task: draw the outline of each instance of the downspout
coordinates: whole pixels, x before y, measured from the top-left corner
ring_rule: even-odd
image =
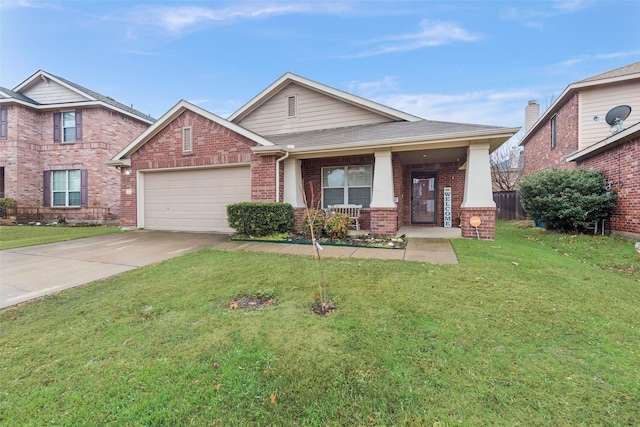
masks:
[[[288,151],[287,151],[284,156],[276,160],[276,196],[275,201],[278,202],[280,201],[280,162],[281,162],[289,157],[290,152]]]

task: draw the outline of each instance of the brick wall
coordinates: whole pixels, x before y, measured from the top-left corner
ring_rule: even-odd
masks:
[[[121,227],[137,227],[137,216],[136,171],[150,169],[182,168],[251,163],[252,201],[275,201],[275,168],[276,156],[257,156],[250,149],[257,144],[253,141],[195,113],[187,110],[176,118],[131,156],[131,175],[122,175],[121,206]],[[192,151],[184,154],[182,143],[183,127],[192,127]],[[131,194],[126,194],[128,188]]]
[[[68,220],[92,222],[116,221],[119,216],[120,198],[120,175],[115,168],[109,167],[104,164],[146,129],[148,125],[127,116],[99,107],[82,109],[83,117],[83,141],[65,144],[53,142],[53,111],[39,111],[22,106],[8,106],[8,140],[1,142],[0,166],[5,166],[5,192],[7,197],[12,197],[18,200],[18,220],[54,220],[63,215]],[[43,170],[88,169],[88,207],[55,208],[43,206]]]
[[[575,162],[566,162],[565,157],[578,149],[578,126],[579,122],[578,107],[578,95],[577,93],[562,106],[556,114],[556,147],[551,149],[551,124],[549,120],[541,126],[530,138],[524,146],[524,174],[526,175],[536,170],[555,168],[576,168]]]
[[[612,189],[618,193],[618,200],[614,211],[606,227],[616,232],[634,235],[629,237],[640,238],[640,136],[636,138],[578,163],[580,167],[603,171],[607,179],[612,185]]]
[[[464,238],[479,238],[483,240],[495,240],[495,216],[496,208],[461,208],[461,236]],[[480,217],[481,223],[477,228],[477,232],[475,227],[471,226],[470,221],[472,217]]]
[[[402,184],[401,196],[399,201],[400,225],[422,226],[422,224],[411,224],[411,173],[415,172],[432,171],[436,172],[437,203],[436,206],[436,224],[424,224],[426,226],[433,226],[444,227],[444,199],[443,195],[445,187],[452,187],[452,227],[458,227],[460,223],[460,207],[464,198],[465,171],[460,169],[456,163],[429,163],[425,164],[404,165],[402,173],[403,173]]]

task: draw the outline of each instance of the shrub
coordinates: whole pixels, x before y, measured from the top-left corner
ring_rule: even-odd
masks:
[[[229,226],[234,229],[239,234],[258,236],[265,236],[277,233],[284,233],[292,231],[295,226],[295,217],[293,208],[289,203],[267,202],[243,202],[227,205],[227,214]]]
[[[552,169],[537,171],[523,178],[518,185],[523,207],[531,219],[541,221],[547,229],[566,231],[582,231],[597,222],[610,216],[616,204],[617,194],[607,188],[606,180],[602,172],[583,169]]]
[[[0,217],[6,217],[7,213],[7,210],[10,209],[14,208],[17,206],[17,202],[15,199],[11,198],[0,198]]]
[[[334,213],[326,219],[326,228],[327,232],[332,238],[337,239],[342,239],[348,235],[351,221],[350,217],[348,215],[339,213]]]
[[[309,217],[307,216],[306,211],[305,213],[302,225],[301,233],[306,236],[311,236],[311,226],[313,226],[313,232],[315,237],[319,237],[322,233],[324,226],[324,214],[322,210],[314,209],[308,209]],[[309,216],[311,218],[311,225],[310,225]]]

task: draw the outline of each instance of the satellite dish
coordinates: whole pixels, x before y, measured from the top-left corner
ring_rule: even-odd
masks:
[[[605,121],[612,127],[617,126],[616,132],[619,132],[623,130],[623,123],[626,118],[630,115],[631,111],[631,107],[627,105],[621,105],[613,108],[606,114]]]

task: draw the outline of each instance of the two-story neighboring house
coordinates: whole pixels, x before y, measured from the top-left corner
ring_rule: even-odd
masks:
[[[151,125],[155,121],[149,116],[72,82],[40,70],[11,90],[0,87],[0,196],[17,199],[17,220],[58,220],[104,223],[116,220],[120,217],[120,172],[105,163]]]
[[[610,186],[618,193],[618,203],[609,223],[610,230],[631,237],[640,237],[640,62],[616,69],[570,84],[552,105],[538,118],[539,106],[535,101],[531,101],[526,109],[525,129],[526,133],[520,144],[524,147],[525,157],[524,169],[526,175],[538,169],[582,167],[604,171]],[[617,106],[628,106],[632,110],[621,125],[611,126],[605,122],[607,113]]]

